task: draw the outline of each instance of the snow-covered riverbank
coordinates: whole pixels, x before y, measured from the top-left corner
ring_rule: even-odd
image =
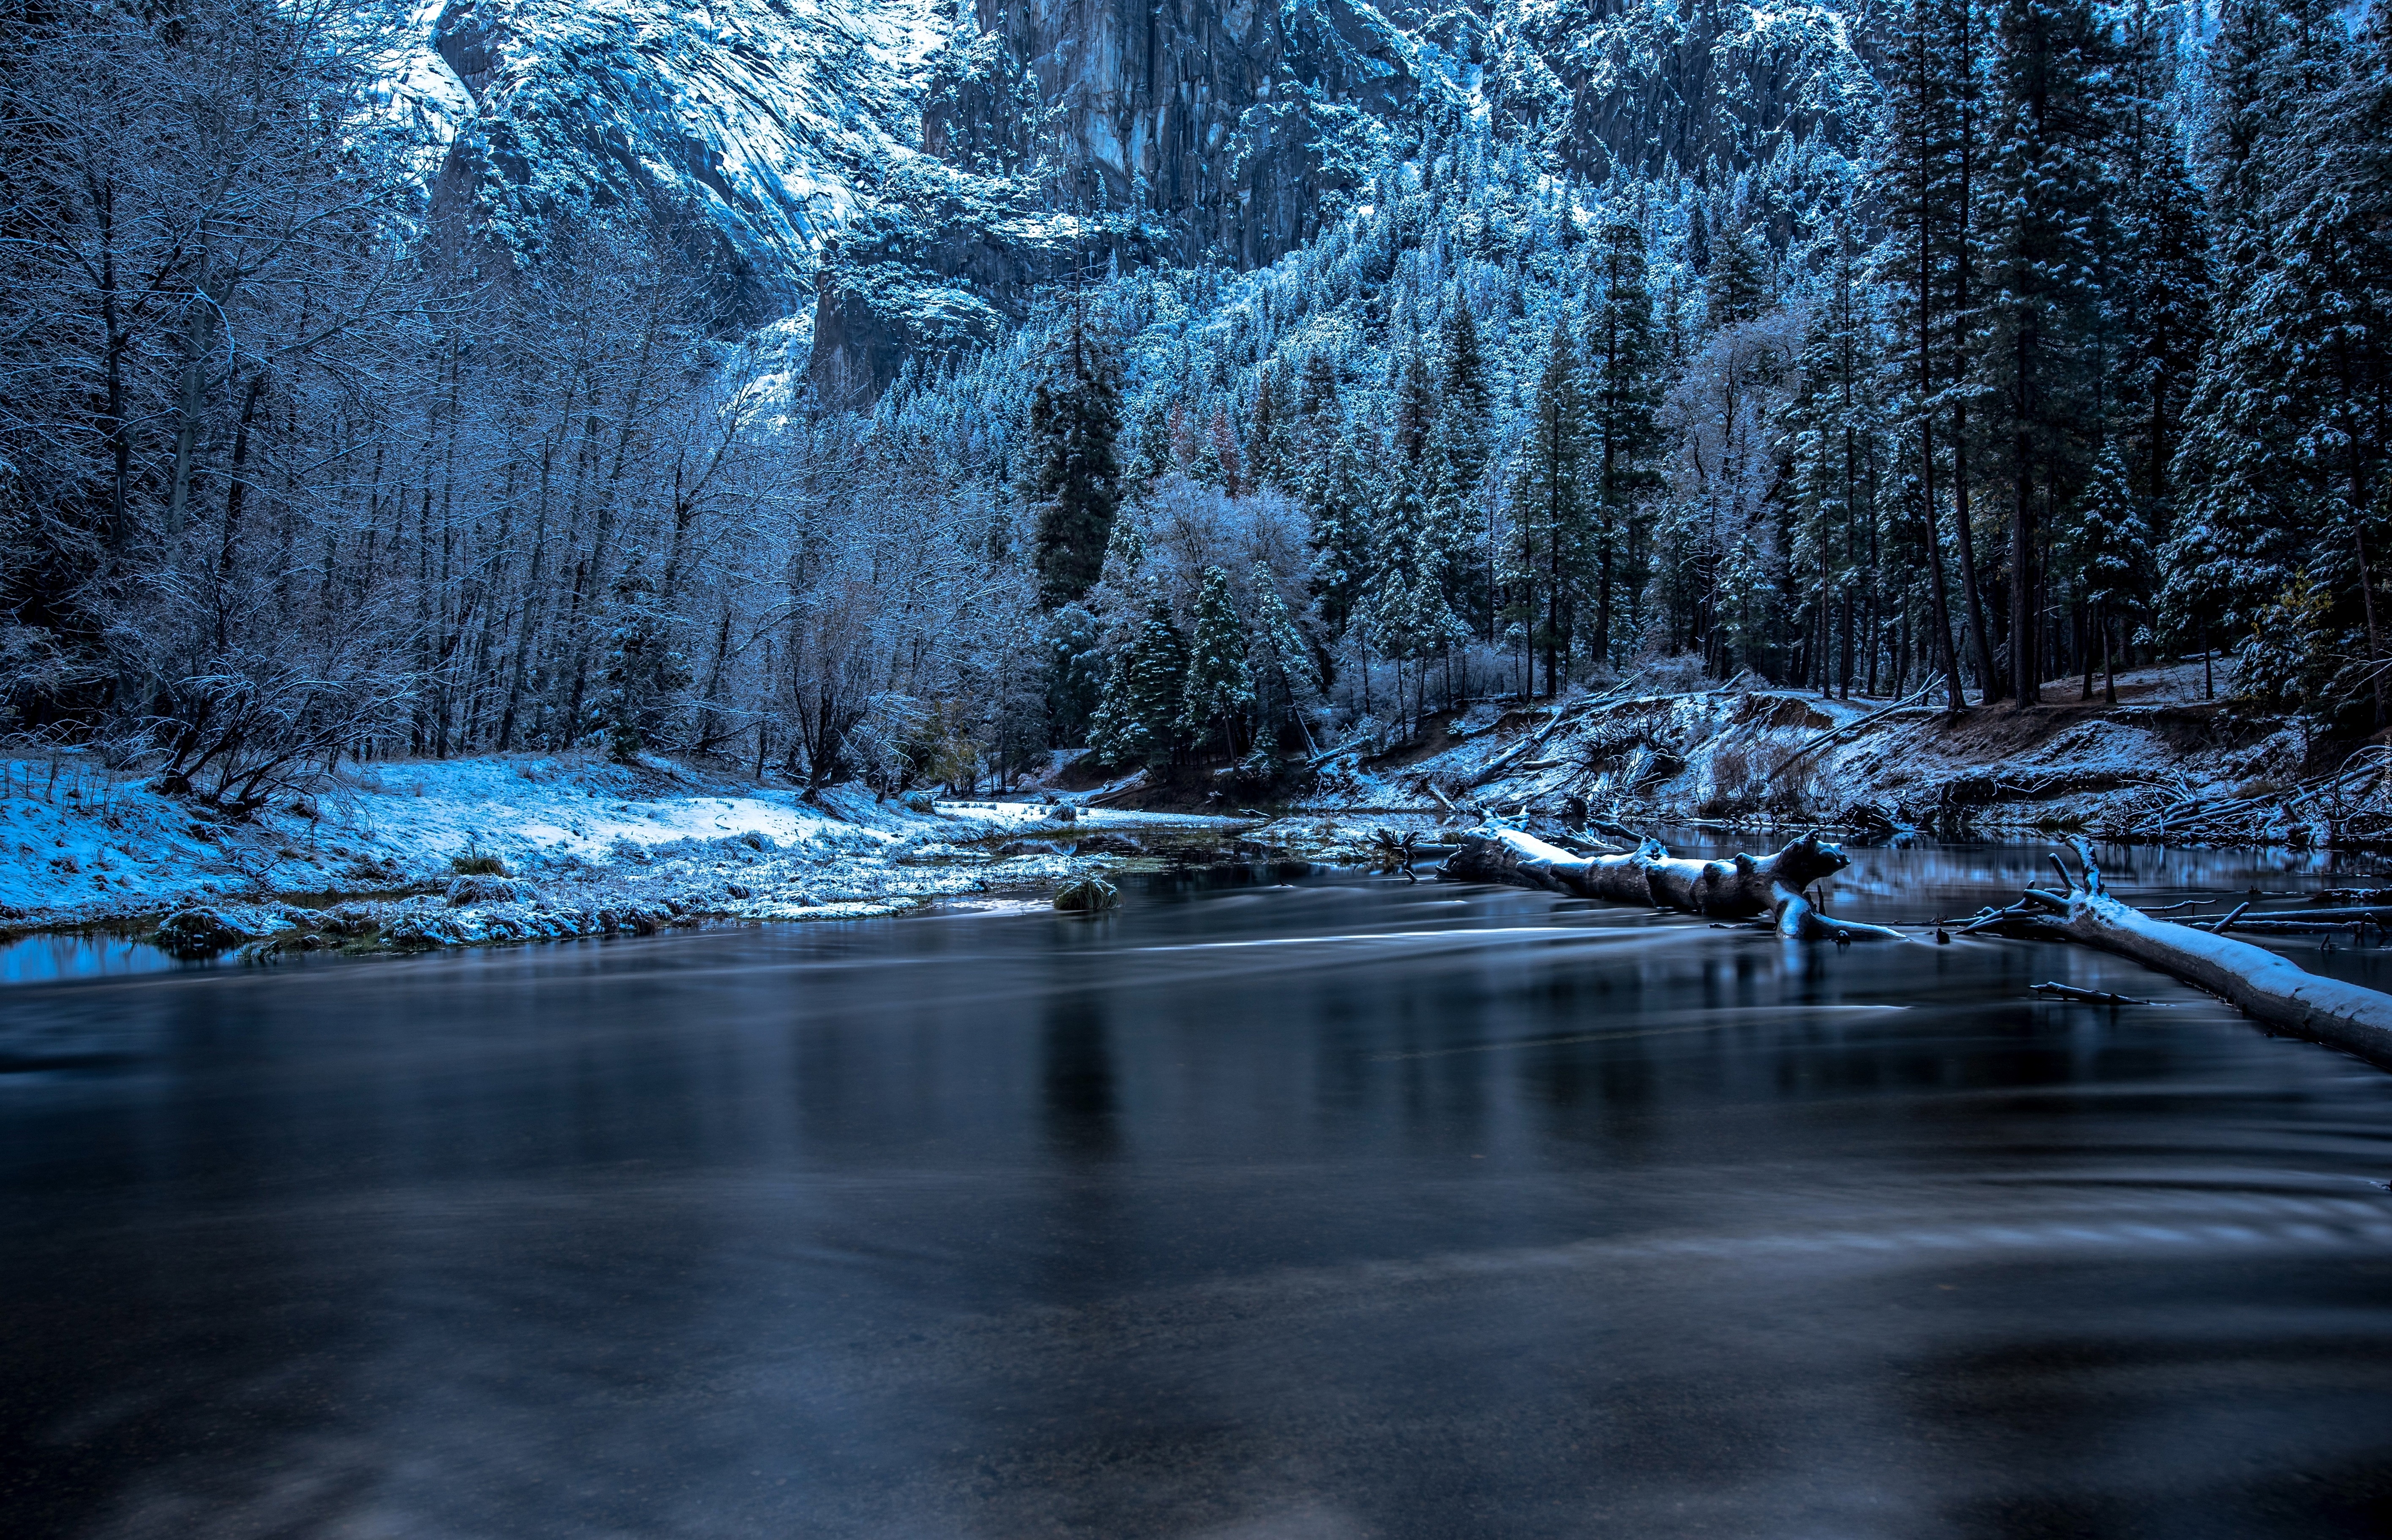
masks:
[[[1655,693],[1633,689],[1579,694],[1555,705],[1480,705],[1409,746],[1377,756],[1359,749],[1327,757],[1304,805],[1334,815],[1381,809],[1529,809],[1566,822],[1581,814],[1617,824],[1831,825],[1857,831],[1936,830],[1948,835],[2014,836],[2068,831],[2149,843],[2213,841],[2322,847],[2351,839],[2379,839],[2392,818],[2392,780],[2379,748],[2369,757],[2320,752],[2295,723],[2204,699],[2199,663],[2120,677],[2120,705],[2077,700],[2075,687],[2053,683],[2046,706],[1977,705],[1956,718],[1927,697],[1847,701],[1748,684]]]
[[[1095,834],[1219,828],[1219,819],[1018,802],[945,803],[928,812],[845,786],[807,800],[795,791],[710,780],[657,760],[631,768],[578,756],[505,757],[345,768],[306,793],[280,796],[254,821],[229,824],[82,756],[7,760],[0,816],[0,930],[166,922],[166,936],[195,951],[249,944],[297,947],[421,947],[655,929],[709,919],[841,918],[890,913],[930,899],[1041,888],[1122,853]]]

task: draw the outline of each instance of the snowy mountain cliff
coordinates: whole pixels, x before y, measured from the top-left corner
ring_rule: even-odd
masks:
[[[944,6],[915,0],[719,0],[700,6],[647,0],[451,0],[417,15],[421,49],[392,62],[390,88],[435,149],[435,205],[467,211],[505,247],[536,260],[559,209],[638,207],[719,277],[726,329],[811,316],[812,378],[830,395],[872,394],[911,353],[985,342],[1077,263],[1264,265],[1316,237],[1385,152],[1471,120],[1501,119],[1539,139],[1577,176],[1748,167],[1779,153],[1849,150],[1875,99],[1847,20],[1823,6],[1613,5],[1595,0],[1440,10],[1324,1],[1184,0],[1150,7],[1069,0]]]

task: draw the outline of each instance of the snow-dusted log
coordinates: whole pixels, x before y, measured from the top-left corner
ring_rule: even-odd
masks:
[[[1840,944],[1857,939],[1907,939],[1903,933],[1893,928],[1826,916],[1801,893],[1779,887],[1772,920],[1773,928],[1783,938],[1799,940],[1830,940]]]
[[[1464,835],[1461,849],[1446,861],[1442,875],[1454,880],[1502,883],[1618,902],[1652,905],[1726,920],[1769,917],[1781,935],[1802,939],[1899,938],[1900,933],[1884,927],[1828,919],[1802,896],[1810,886],[1850,864],[1839,847],[1807,835],[1769,857],[1737,856],[1710,861],[1671,857],[1658,841],[1645,837],[1633,851],[1580,857],[1522,832],[1488,826]]]
[[[1623,863],[1633,858],[1616,854],[1583,858],[1523,832],[1489,825],[1464,834],[1459,849],[1446,861],[1440,874],[1453,880],[1497,883],[1548,890],[1580,897],[1610,897],[1595,890],[1601,862]],[[1636,873],[1636,901],[1647,902],[1640,868]],[[1662,850],[1658,841],[1644,842],[1655,853]]]
[[[2279,954],[2227,937],[2146,915],[2110,895],[2088,846],[2082,839],[2074,842],[2083,868],[2061,894],[2031,888],[2020,906],[1985,915],[1970,927],[2075,939],[2130,958],[2219,996],[2276,1030],[2346,1050],[2383,1068],[2392,1068],[2392,995],[2310,974]]]

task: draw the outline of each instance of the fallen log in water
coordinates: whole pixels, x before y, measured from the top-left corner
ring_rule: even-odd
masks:
[[[2086,842],[2074,841],[2083,873],[2069,876],[2065,892],[2029,888],[2021,902],[2002,911],[1989,911],[1965,928],[2035,938],[2074,939],[2123,955],[2217,995],[2278,1031],[2343,1049],[2383,1068],[2392,1068],[2392,995],[2307,973],[2291,961],[2256,945],[2143,914],[2112,896]]]
[[[2132,1005],[2139,1006],[2152,1005],[2156,1003],[2103,991],[2094,990],[2055,982],[2044,982],[2031,986],[2033,992],[2048,995],[2058,1000],[2079,1003],[2118,1006]]]
[[[1781,935],[1793,938],[1845,941],[1863,938],[1904,938],[1898,930],[1826,917],[1804,896],[1811,886],[1850,864],[1839,847],[1808,834],[1768,858],[1740,853],[1725,860],[1705,861],[1671,857],[1658,840],[1644,838],[1632,851],[1579,856],[1522,832],[1491,826],[1470,832],[1441,871],[1445,878],[1534,887],[1581,898],[1654,906],[1724,920],[1767,917]]]

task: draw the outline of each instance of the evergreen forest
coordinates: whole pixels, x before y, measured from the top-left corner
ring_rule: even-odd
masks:
[[[6,2],[0,111],[0,726],[161,765],[169,780],[237,802],[296,765],[565,747],[685,755],[809,785],[999,784],[1082,744],[1105,767],[1266,792],[1340,747],[1398,744],[1476,703],[1735,679],[1964,710],[2101,697],[2120,671],[2156,659],[2204,659],[2215,689],[2355,743],[2386,725],[2392,525],[2392,1],[2225,0],[2213,9],[2069,0],[1907,0],[1851,14],[1856,71],[1739,162],[1568,171],[1533,103],[1427,99],[1311,240],[1267,267],[1133,265],[1092,212],[1061,222],[1073,259],[1030,319],[988,345],[917,356],[877,400],[820,399],[789,330],[728,326],[720,283],[682,229],[561,200],[538,226],[478,226],[426,200],[423,150],[376,87],[392,19],[349,5],[202,0],[160,11]]]

